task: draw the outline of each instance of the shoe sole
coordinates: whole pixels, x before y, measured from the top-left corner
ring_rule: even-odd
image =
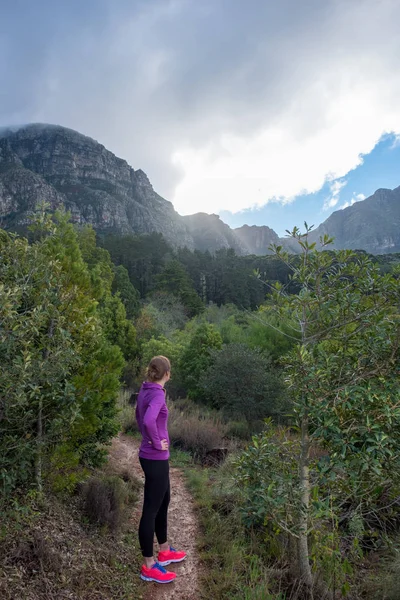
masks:
[[[147,577],[141,574],[140,577],[143,580],[149,582],[155,582],[161,584],[165,584],[172,583],[175,579],[175,578],[170,580],[164,581],[159,580],[154,578]]]
[[[180,559],[175,559],[167,561],[159,562],[157,563],[161,566],[167,566],[174,563],[178,563],[183,562],[186,558],[186,556]]]

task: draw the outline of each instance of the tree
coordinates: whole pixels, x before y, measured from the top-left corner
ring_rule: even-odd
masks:
[[[181,357],[180,369],[182,373],[183,382],[189,396],[194,399],[204,399],[204,391],[199,382],[201,376],[207,369],[213,361],[212,350],[219,350],[222,346],[222,339],[218,331],[211,325],[207,323],[202,323],[195,330],[189,343]]]
[[[138,350],[136,336],[136,331],[133,323],[126,318],[126,313],[125,308],[120,299],[119,295],[113,296],[109,293],[104,296],[98,308],[98,314],[101,319],[104,333],[111,344],[116,345],[120,348],[126,360],[131,361],[137,356]]]
[[[182,330],[187,321],[186,310],[184,306],[177,296],[167,292],[153,292],[145,304],[143,310],[151,319],[153,323],[154,335],[162,335],[169,338],[178,330]]]
[[[163,270],[165,263],[172,254],[172,249],[167,243],[161,234],[157,233],[137,236],[130,235],[126,236],[114,235],[100,236],[99,243],[108,250],[115,265],[122,265],[127,269],[131,283],[139,291],[142,298],[144,297],[154,289],[155,277]]]
[[[102,320],[103,330],[111,344],[115,344],[121,349],[126,360],[131,361],[137,357],[138,350],[136,338],[136,331],[132,322],[128,319],[125,306],[118,291],[113,295],[112,290],[117,288],[118,282],[123,285],[122,289],[126,299],[135,296],[135,290],[127,278],[126,270],[122,267],[117,267],[117,275],[108,250],[96,246],[96,232],[90,227],[84,227],[78,231],[79,245],[83,259],[87,266],[91,281],[91,292],[98,301],[98,314]],[[130,308],[134,310],[135,304],[131,304]],[[117,284],[113,285],[117,276]]]
[[[113,294],[119,294],[122,302],[126,310],[126,315],[129,320],[134,319],[139,315],[140,309],[140,294],[132,284],[129,278],[129,275],[127,269],[121,265],[117,266],[114,266],[114,278],[112,284],[112,290]]]
[[[189,317],[193,317],[204,310],[204,305],[194,289],[188,274],[183,265],[178,260],[170,260],[165,266],[162,272],[156,278],[156,290],[166,292],[175,296],[180,300],[186,309]]]
[[[280,402],[282,394],[282,382],[277,372],[272,366],[270,358],[258,349],[251,349],[243,344],[229,344],[223,346],[221,350],[215,350],[211,353],[212,363],[200,378],[200,385],[213,408],[221,409],[233,418],[245,418],[249,423],[257,421],[276,414],[280,411]]]
[[[307,240],[311,228],[307,224],[303,235],[296,227],[289,236],[299,244],[301,258],[293,260],[280,246],[274,246],[275,254],[292,270],[292,281],[300,291],[294,295],[288,295],[283,284],[275,283],[269,298],[271,306],[278,306],[279,314],[292,324],[294,341],[299,340],[284,359],[289,393],[294,406],[294,418],[300,434],[298,519],[292,531],[298,542],[298,563],[301,576],[308,585],[312,586],[309,540],[310,515],[314,505],[327,507],[334,496],[341,492],[359,503],[371,506],[387,481],[399,467],[397,458],[400,448],[399,366],[400,325],[398,308],[400,299],[399,273],[382,275],[369,257],[345,250],[329,252],[324,249],[333,241],[326,236],[320,239],[321,250]],[[310,463],[310,444],[318,444],[327,448],[327,455]],[[319,498],[320,488],[325,485],[325,498]]]
[[[65,216],[58,214],[53,220],[42,212],[38,216],[33,243],[0,230],[0,360],[2,367],[0,371],[0,471],[1,491],[7,495],[16,485],[27,485],[35,481],[38,489],[42,490],[43,480],[57,465],[52,464],[53,457],[67,454],[75,460],[96,460],[101,455],[100,444],[108,440],[117,430],[115,398],[119,388],[119,378],[124,362],[119,348],[110,344],[104,334],[99,316],[90,274],[82,258],[75,231]]]
[[[96,233],[92,227],[88,225],[78,229],[76,233],[82,258],[88,268],[91,280],[92,293],[96,299],[100,301],[106,294],[110,292],[114,277],[113,265],[108,251],[96,245]]]

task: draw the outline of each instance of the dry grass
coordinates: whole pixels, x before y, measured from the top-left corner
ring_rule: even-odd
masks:
[[[106,477],[94,477],[88,480],[83,487],[82,493],[83,497],[84,513],[92,524],[108,527],[110,531],[115,532],[120,528],[124,520],[128,498],[128,491],[126,483],[120,478],[116,476],[110,476]]]
[[[196,461],[203,462],[209,451],[224,446],[224,439],[226,432],[226,426],[218,416],[206,412],[192,405],[183,403],[178,404],[169,403],[169,422],[168,426],[171,445],[175,448],[189,452]]]
[[[198,542],[203,565],[202,596],[204,600],[218,599],[223,600],[284,600],[284,595],[272,594],[270,588],[270,576],[263,559],[257,552],[262,546],[262,538],[245,529],[237,509],[237,490],[230,474],[231,467],[229,461],[218,470],[212,470],[187,468],[186,472],[188,485],[196,502],[202,534]]]
[[[14,498],[12,506],[0,506],[0,600],[109,600],[114,597],[120,600],[137,600],[141,597],[143,585],[138,577],[140,554],[136,528],[126,519],[132,512],[141,483],[129,474],[122,473],[121,477],[99,475],[88,482],[81,490],[86,500],[80,495],[68,497],[64,495],[62,500],[53,496],[43,498],[33,495],[27,498]],[[96,523],[102,527],[89,524],[81,509],[84,503]]]
[[[392,547],[390,552],[386,555],[383,553],[379,554],[373,553],[363,565],[367,568],[360,575],[360,587],[361,597],[370,600],[400,600],[400,534],[392,542]]]
[[[138,577],[139,555],[136,530],[125,529],[124,533],[118,537],[100,530],[83,524],[78,499],[66,505],[54,499],[48,500],[29,515],[9,515],[7,524],[3,525],[2,536],[0,540],[0,596],[2,600],[109,600],[114,597],[123,600],[137,600],[141,594],[142,586]]]
[[[118,399],[119,415],[119,420],[121,427],[121,431],[125,433],[133,433],[138,431],[135,414],[135,406],[131,403],[132,391],[125,389],[121,389],[119,395]]]

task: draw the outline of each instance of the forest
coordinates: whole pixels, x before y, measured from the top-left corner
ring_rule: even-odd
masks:
[[[399,401],[400,289],[400,255],[373,256],[361,251],[331,250],[332,240],[326,235],[319,246],[308,241],[309,226],[287,232],[299,248],[295,256],[276,245],[269,256],[238,256],[231,248],[212,253],[171,248],[159,233],[140,236],[99,235],[90,227],[74,227],[65,213],[48,214],[42,209],[24,237],[0,229],[0,590],[5,598],[23,598],[61,598],[66,576],[54,557],[56,551],[37,538],[36,520],[68,507],[87,530],[106,536],[113,554],[116,535],[128,543],[119,517],[137,497],[137,482],[120,479],[104,471],[111,442],[121,431],[136,436],[133,402],[151,356],[162,354],[171,360],[172,376],[167,388],[173,461],[183,472],[198,509],[204,570],[200,597],[243,600],[358,599],[397,600],[400,596],[400,405]],[[69,583],[72,598],[110,598],[112,593],[79,588],[85,578]],[[109,559],[119,598],[139,598],[138,587],[122,589],[116,566],[127,558]],[[97,499],[101,494],[114,505],[112,518],[100,518]],[[217,448],[224,456],[211,464],[209,458]]]

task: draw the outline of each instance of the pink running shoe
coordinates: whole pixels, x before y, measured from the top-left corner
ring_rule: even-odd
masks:
[[[176,574],[172,572],[169,572],[165,569],[157,562],[150,568],[148,568],[143,564],[140,575],[141,579],[145,581],[154,582],[162,584],[169,583],[173,581],[176,577]]]
[[[172,563],[177,563],[181,562],[186,559],[186,553],[182,551],[177,551],[170,545],[170,549],[166,551],[159,552],[158,557],[158,563],[162,566],[166,566]]]

